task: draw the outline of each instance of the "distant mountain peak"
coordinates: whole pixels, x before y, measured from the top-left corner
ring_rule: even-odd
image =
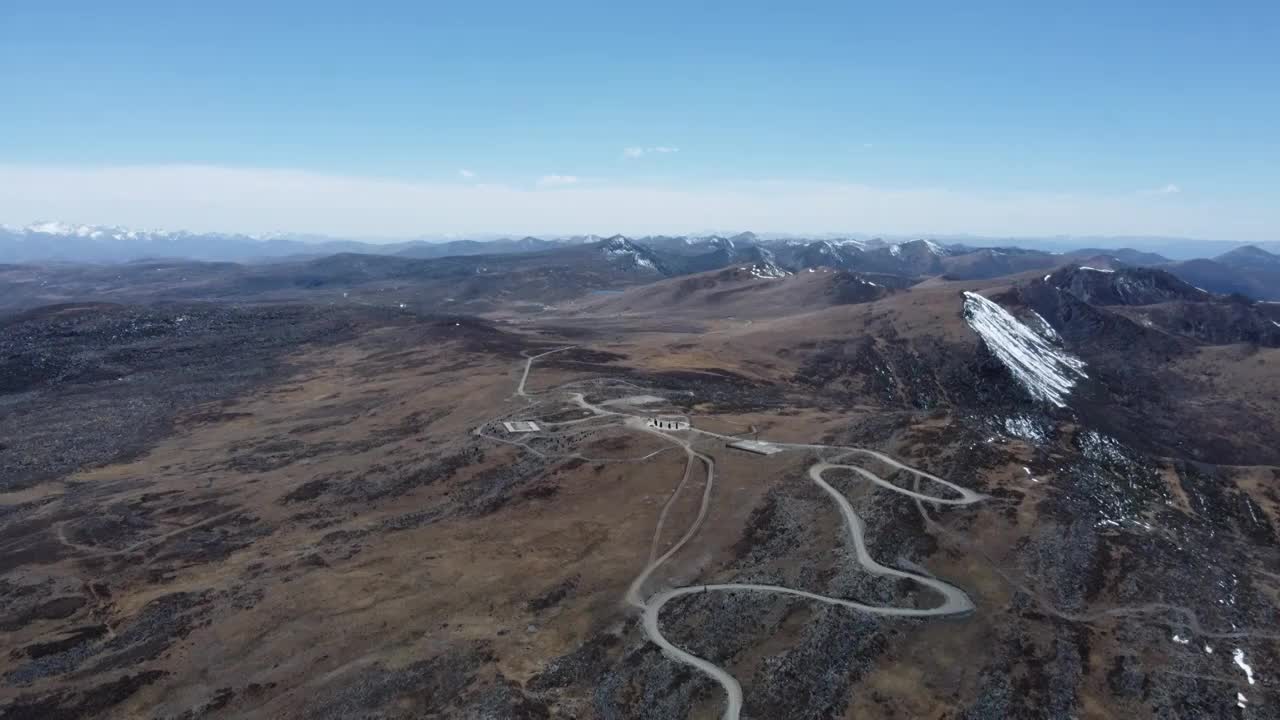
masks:
[[[1223,254],[1230,255],[1232,254],[1243,255],[1262,256],[1267,257],[1277,257],[1276,255],[1254,245],[1245,245]]]
[[[927,239],[917,239],[894,244],[889,247],[889,252],[896,257],[901,256],[904,251],[907,252],[923,254],[929,254],[937,256],[945,256],[950,254],[947,249],[935,242]]]
[[[1272,266],[1280,266],[1280,256],[1253,245],[1245,245],[1227,252],[1214,259],[1219,262],[1234,267],[1257,265]]]
[[[598,242],[597,246],[606,250],[634,250],[638,248],[636,244],[628,238],[622,235],[618,234],[604,239]]]

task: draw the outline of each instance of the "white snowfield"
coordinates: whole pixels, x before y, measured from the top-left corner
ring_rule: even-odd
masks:
[[[965,292],[964,315],[968,324],[1033,397],[1060,407],[1066,407],[1066,400],[1078,380],[1087,377],[1084,362],[1052,344],[1050,340],[1023,324],[996,303],[976,293]]]

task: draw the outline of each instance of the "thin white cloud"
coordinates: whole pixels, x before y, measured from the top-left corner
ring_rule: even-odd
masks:
[[[1180,194],[1183,191],[1179,185],[1173,183],[1169,183],[1162,186],[1142,190],[1137,194],[1148,196],[1164,196]]]
[[[649,147],[632,146],[623,149],[622,154],[624,158],[631,159],[637,159],[649,154],[667,154],[679,152],[679,148],[668,146],[655,146]]]
[[[558,187],[574,185],[580,182],[580,178],[573,175],[566,175],[552,174],[540,177],[536,182],[538,187]]]
[[[476,173],[468,169],[458,169],[458,175],[464,179],[472,179],[476,177]]]
[[[846,183],[793,181],[708,183],[684,185],[592,183],[575,176],[552,175],[534,187],[448,181],[424,182],[321,174],[296,170],[173,165],[98,167],[56,167],[0,164],[0,223],[22,225],[42,218],[81,223],[253,233],[286,231],[356,237],[405,237],[428,233],[684,233],[708,227],[740,227],[762,232],[816,233],[862,231],[895,234],[968,233],[991,236],[1076,235],[1157,235],[1259,241],[1280,235],[1280,203],[1246,197],[1231,202],[1183,194],[1179,203],[1168,203],[1166,196],[1135,193],[1068,194],[962,191],[922,187],[894,188]]]

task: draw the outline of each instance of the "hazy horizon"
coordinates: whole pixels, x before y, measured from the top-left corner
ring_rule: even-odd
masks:
[[[843,240],[899,242],[921,239],[960,244],[967,242],[1015,242],[1120,243],[1206,243],[1230,245],[1275,244],[1280,241],[1231,240],[1222,238],[1154,235],[1098,234],[1047,234],[1001,235],[955,232],[894,233],[859,230],[834,230],[807,232],[789,231],[759,231],[749,228],[704,228],[695,230],[659,233],[632,233],[616,231],[572,232],[509,232],[487,231],[449,233],[425,231],[396,235],[345,234],[293,231],[248,232],[219,229],[194,229],[188,227],[69,221],[62,219],[40,218],[29,222],[0,222],[0,228],[12,232],[89,237],[111,240],[104,231],[140,234],[180,234],[238,237],[264,241],[285,239],[304,243],[353,242],[369,244],[392,244],[414,242],[439,243],[458,241],[484,242],[530,238],[549,240],[565,240],[589,237],[603,239],[618,236],[634,239],[663,237],[686,238],[733,237],[747,233],[765,241],[806,240]]]
[[[247,234],[291,233],[374,238],[408,238],[421,235],[576,235],[611,226],[626,235],[691,234],[691,228],[743,227],[759,233],[806,235],[860,233],[909,236],[1048,237],[1064,236],[1205,238],[1233,242],[1266,242],[1278,237],[1267,218],[1207,203],[1171,199],[1176,193],[1139,193],[1117,197],[1060,194],[959,192],[946,190],[898,190],[851,184],[794,182],[730,182],[690,189],[574,183],[528,188],[498,184],[454,185],[323,175],[295,171],[186,166],[79,168],[0,165],[0,223],[19,226],[44,219],[79,224]],[[873,231],[845,231],[846,227],[874,227]],[[1267,211],[1280,217],[1280,206]]]

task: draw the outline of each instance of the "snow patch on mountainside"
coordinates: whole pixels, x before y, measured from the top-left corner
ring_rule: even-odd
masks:
[[[1056,343],[1061,343],[1061,338],[1054,328],[1039,314],[1032,310],[1030,314],[1038,332],[1047,339]]]
[[[929,253],[936,256],[944,256],[948,254],[945,248],[930,240],[925,239],[904,243],[896,243],[889,246],[888,251],[894,257],[901,257],[904,246],[917,247],[923,247]]]
[[[1021,385],[1036,399],[1066,408],[1066,399],[1079,378],[1088,378],[1084,370],[1085,363],[1055,346],[1046,338],[1022,323],[996,303],[976,293],[965,292],[964,315],[967,323],[981,338],[990,351],[1006,366]]]
[[[618,264],[625,266],[653,270],[657,270],[656,265],[644,250],[628,240],[620,236],[614,236],[601,243],[600,248],[611,263]]]
[[[1018,415],[1003,419],[1004,432],[1011,437],[1022,439],[1037,445],[1046,444],[1049,434],[1047,428],[1043,422],[1029,415]]]
[[[728,252],[734,251],[736,247],[734,242],[730,239],[717,236],[713,236],[710,240],[709,244],[714,248],[718,249],[722,249]]]
[[[612,249],[606,249],[605,253],[611,261],[617,261],[638,267],[650,269],[655,269],[654,265],[652,261],[636,252],[624,250]]]
[[[758,263],[750,266],[748,269],[752,276],[758,279],[779,279],[787,277],[792,274],[771,263]]]

